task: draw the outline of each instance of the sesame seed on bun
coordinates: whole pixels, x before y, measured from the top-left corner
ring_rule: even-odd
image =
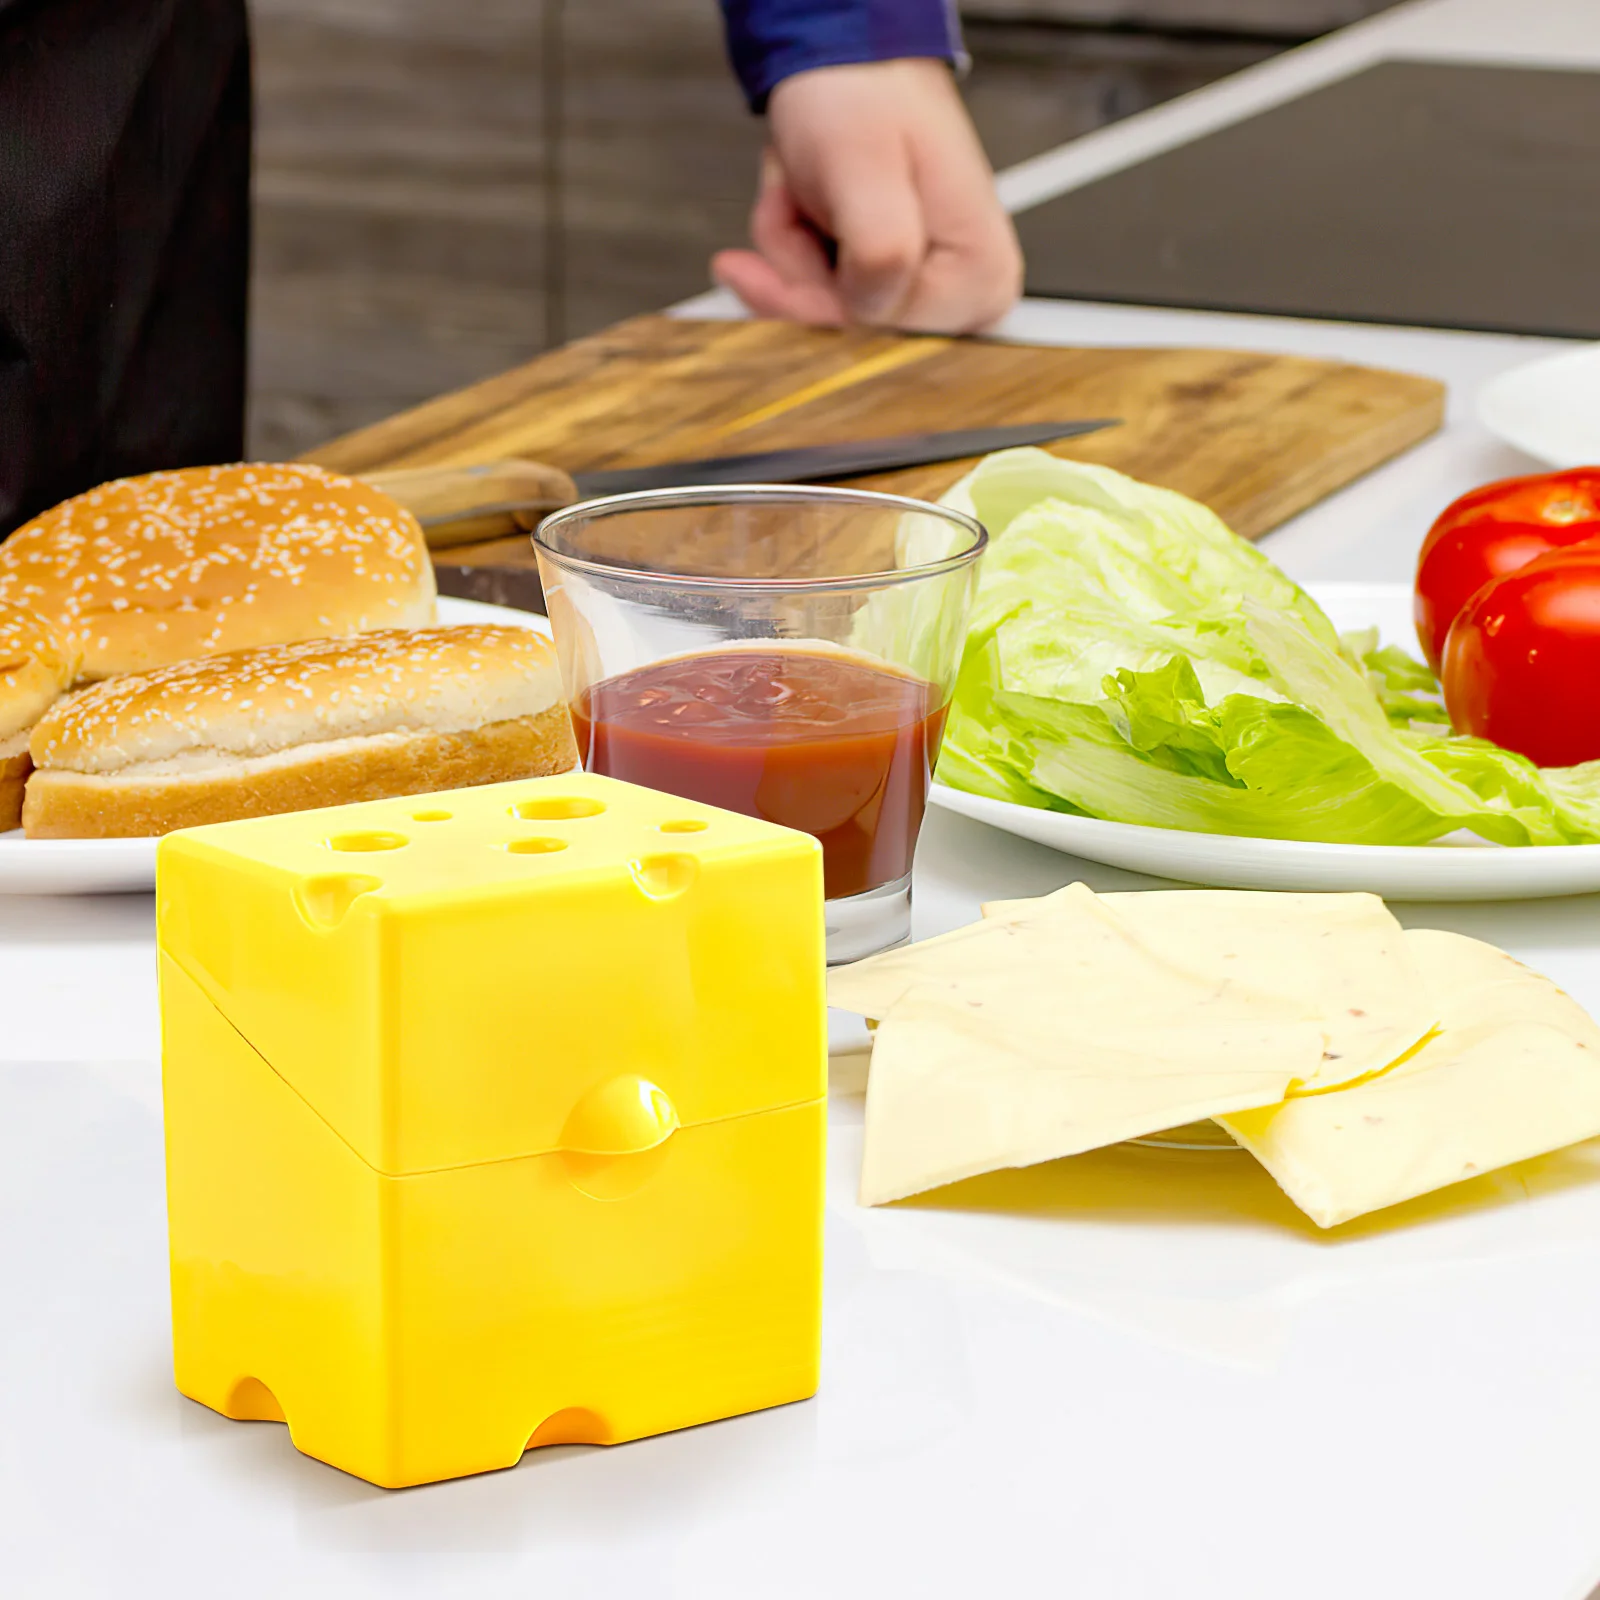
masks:
[[[32,612],[0,603],[0,832],[16,828],[22,809],[25,782],[31,769],[27,743],[32,728],[74,681],[78,663],[76,653],[54,627]]]
[[[530,629],[493,625],[394,630],[238,651],[99,682],[68,695],[37,723],[30,741],[35,770],[28,785],[22,820],[29,837],[104,837],[150,835],[209,822],[545,775],[573,768],[577,755],[552,645]]]
[[[433,572],[422,533],[413,515],[371,486],[308,464],[267,463],[181,469],[113,481],[64,502],[22,526],[0,545],[0,601],[28,607],[62,628],[82,657],[81,678],[98,679],[245,647],[422,625],[435,620]]]

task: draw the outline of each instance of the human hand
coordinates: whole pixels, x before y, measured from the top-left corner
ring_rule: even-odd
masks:
[[[713,276],[757,315],[830,325],[858,322],[929,332],[960,333],[985,329],[1011,308],[1021,290],[1022,258],[1014,230],[997,197],[990,167],[945,64],[926,58],[815,68],[780,81],[768,102],[771,138],[751,219],[752,250],[723,250],[712,259]]]

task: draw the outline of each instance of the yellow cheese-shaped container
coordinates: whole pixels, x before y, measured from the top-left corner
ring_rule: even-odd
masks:
[[[297,1448],[379,1485],[400,1486],[508,1466],[532,1443],[626,1440],[808,1397],[817,1387],[826,1064],[821,854],[810,836],[592,775],[573,775],[196,828],[160,842],[157,885],[175,1370],[180,1391],[230,1417],[285,1419]]]

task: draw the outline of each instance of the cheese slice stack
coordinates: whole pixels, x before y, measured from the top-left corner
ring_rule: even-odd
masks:
[[[1323,1059],[1307,1087],[1336,1085],[1379,1071],[1425,1037],[1438,1017],[1402,929],[1379,897],[1365,893],[1311,894],[1197,890],[1112,893],[1099,898],[1147,948],[1164,959],[1220,981],[1238,980],[1268,992],[1295,995],[1312,1005],[1328,1036]],[[983,907],[985,920],[1006,920],[1026,926],[1049,915],[1058,895],[1039,900],[995,903]]]
[[[1410,929],[1405,936],[1439,1014],[1439,1027],[1421,1046],[1378,1075],[1336,1091],[1286,1100],[1282,1105],[1219,1118],[1231,1134],[1265,1166],[1293,1201],[1321,1227],[1331,1227],[1358,1216],[1600,1134],[1600,1026],[1551,982],[1492,946],[1448,932]]]
[[[1377,897],[1178,890],[1098,896],[1077,883],[1043,899],[987,904],[983,922],[830,973],[829,1003],[879,1019],[868,1086],[861,1202],[875,1205],[983,1172],[1049,1160],[1213,1117],[1258,1158],[1294,1202],[1324,1227],[1600,1132],[1600,1029],[1562,991],[1492,947],[1451,934],[1402,930]]]
[[[1154,953],[1086,888],[1076,884],[1034,928],[997,921],[964,940],[951,939],[932,951],[922,980],[907,986],[897,974],[864,1009],[881,1013],[869,1077],[862,1201],[873,1205],[1003,1166],[1028,1165],[1149,1133],[1179,1122],[1280,1102],[1292,1084],[1313,1078],[1323,1058],[1325,1037],[1314,1007],[1298,997],[1253,990],[1240,979],[1218,980],[1171,964]],[[874,976],[867,961],[829,981],[831,1001],[851,992],[861,1002]],[[877,978],[901,964],[882,956]]]

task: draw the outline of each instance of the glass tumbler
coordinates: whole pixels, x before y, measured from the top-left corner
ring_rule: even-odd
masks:
[[[909,937],[912,859],[959,661],[985,530],[968,516],[919,501],[851,488],[747,485],[650,491],[584,502],[547,517],[533,538],[569,705],[586,769],[810,832],[823,846],[829,963],[858,959]]]

